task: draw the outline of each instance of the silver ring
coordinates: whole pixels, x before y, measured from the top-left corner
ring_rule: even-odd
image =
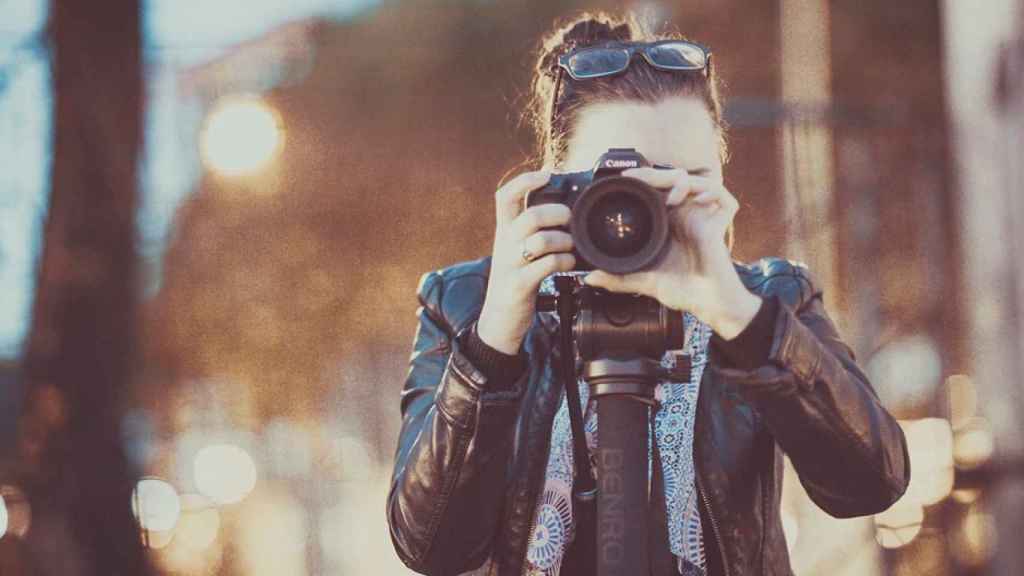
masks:
[[[521,256],[524,261],[528,264],[532,262],[536,257],[533,253],[528,250],[525,245],[524,241],[521,246]]]

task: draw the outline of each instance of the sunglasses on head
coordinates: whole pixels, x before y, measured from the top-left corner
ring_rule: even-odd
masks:
[[[554,125],[562,77],[561,73],[563,69],[575,80],[586,80],[619,74],[626,70],[638,52],[652,68],[668,71],[702,71],[705,76],[709,76],[711,64],[711,51],[707,47],[691,42],[679,40],[663,40],[652,42],[628,42],[596,47],[586,47],[573,50],[559,57],[555,67],[556,81],[552,96],[551,115],[548,122]]]
[[[711,61],[711,53],[708,48],[692,42],[677,40],[665,40],[653,42],[626,43],[597,47],[587,47],[573,50],[559,57],[558,67],[565,70],[574,80],[585,80],[618,74],[626,70],[637,53],[641,54],[645,61],[651,66],[657,69],[672,71],[707,71]]]

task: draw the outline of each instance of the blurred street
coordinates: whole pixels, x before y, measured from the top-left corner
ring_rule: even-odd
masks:
[[[744,262],[777,255],[806,263],[825,288],[825,304],[887,409],[901,421],[910,447],[912,486],[896,506],[874,517],[839,520],[820,511],[788,468],[782,510],[793,570],[801,576],[1012,576],[1023,572],[1024,550],[1013,544],[1024,530],[1024,53],[1024,0],[704,1],[261,0],[121,0],[87,10],[44,0],[0,0],[0,576],[110,573],[103,567],[134,566],[144,573],[190,576],[410,574],[393,551],[384,511],[400,418],[399,399],[417,320],[416,283],[424,272],[489,254],[494,231],[493,191],[507,176],[538,166],[531,129],[522,115],[537,40],[557,20],[583,9],[629,9],[712,47],[724,84],[729,140],[726,184],[739,200],[734,257]]]

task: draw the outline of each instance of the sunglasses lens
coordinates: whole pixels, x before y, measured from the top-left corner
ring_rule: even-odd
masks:
[[[687,43],[678,42],[655,45],[647,48],[646,52],[653,64],[664,68],[689,70],[702,69],[706,66],[707,60],[705,52],[697,46]]]
[[[621,71],[627,67],[629,59],[629,54],[626,50],[608,49],[583,50],[572,56],[568,62],[568,66],[576,78],[591,78],[610,74]]]

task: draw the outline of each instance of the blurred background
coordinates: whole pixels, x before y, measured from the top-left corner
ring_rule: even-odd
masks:
[[[425,271],[490,253],[494,190],[502,176],[535,166],[532,133],[522,117],[536,42],[555,20],[583,9],[628,7],[653,22],[668,22],[712,48],[726,88],[731,157],[725,178],[743,206],[737,217],[737,260],[779,255],[806,262],[825,286],[827,307],[888,408],[906,428],[914,481],[900,503],[876,517],[836,521],[815,508],[790,472],[784,491],[784,523],[795,571],[802,575],[1013,575],[1024,563],[1024,473],[1024,2],[1017,0],[705,1],[435,0],[112,0],[103,4],[0,0],[0,574],[328,575],[408,573],[392,551],[383,511],[399,420],[398,401],[414,330],[417,280]]]

